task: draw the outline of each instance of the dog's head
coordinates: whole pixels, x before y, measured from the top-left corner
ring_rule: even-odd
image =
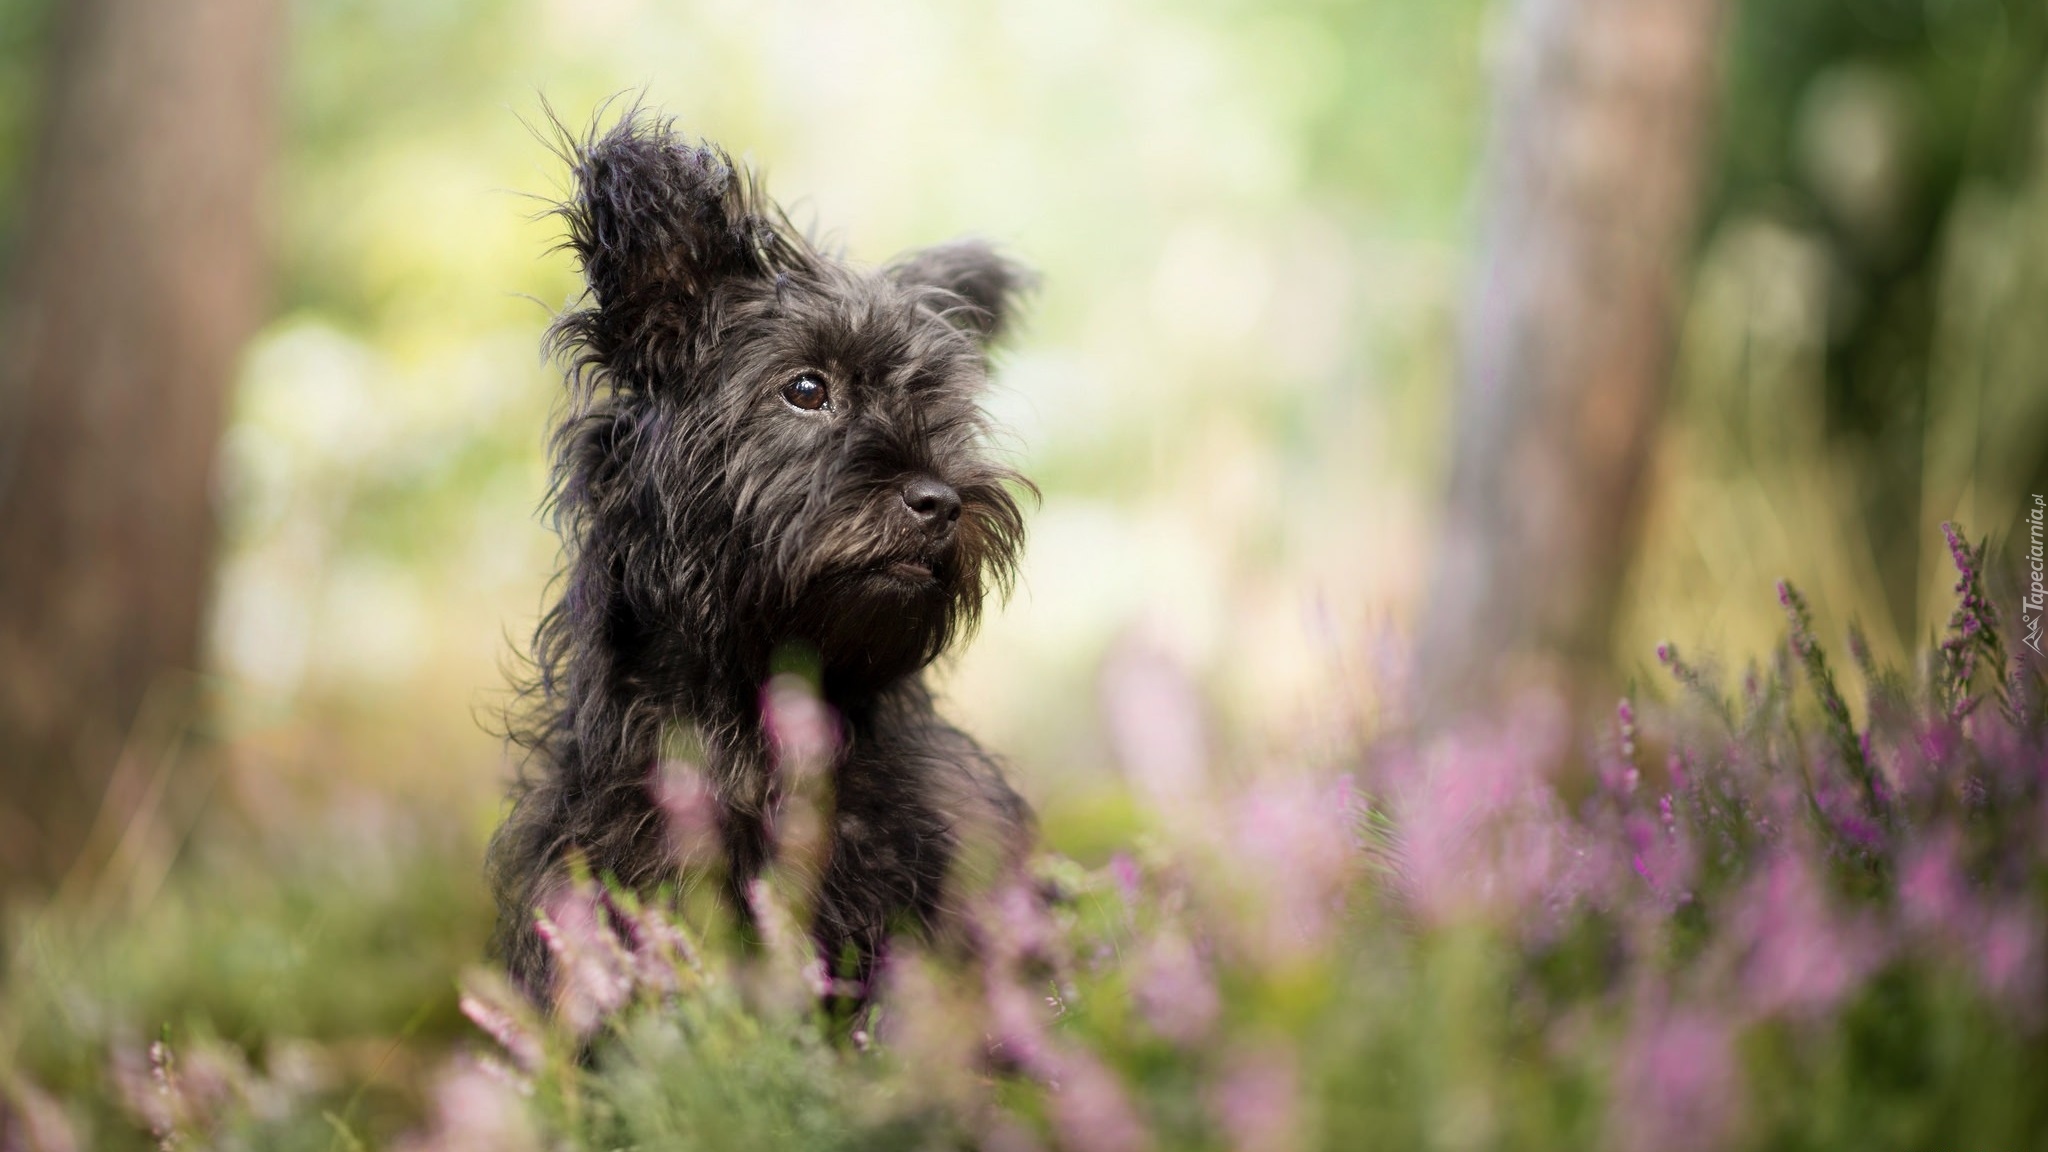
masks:
[[[568,148],[576,188],[559,210],[589,289],[584,302],[558,319],[552,339],[569,360],[577,401],[558,441],[557,502],[577,557],[570,598],[610,590],[607,627],[644,645],[735,644],[757,651],[791,644],[814,648],[830,679],[874,686],[923,667],[977,619],[986,592],[1011,581],[1024,531],[1015,491],[1029,486],[992,456],[980,396],[987,383],[989,344],[1004,331],[1028,274],[979,242],[959,242],[914,253],[878,270],[854,267],[813,247],[721,150],[681,139],[669,124],[632,113],[604,135]]]

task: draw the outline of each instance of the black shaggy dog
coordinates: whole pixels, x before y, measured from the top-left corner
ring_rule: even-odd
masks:
[[[530,994],[545,994],[551,963],[532,916],[579,858],[593,874],[642,891],[679,878],[649,777],[678,731],[694,746],[712,795],[731,897],[769,861],[778,782],[759,701],[777,660],[794,650],[813,663],[822,695],[840,717],[829,855],[817,893],[814,936],[840,975],[863,981],[891,931],[947,932],[955,871],[974,829],[995,841],[992,860],[1016,862],[1030,842],[1031,815],[988,754],[937,715],[921,672],[976,622],[987,591],[1010,586],[1024,531],[1016,494],[1030,485],[992,459],[979,395],[986,385],[988,344],[1002,333],[1028,274],[976,241],[921,250],[879,270],[856,268],[813,246],[721,150],[680,138],[671,124],[634,111],[603,135],[566,146],[575,192],[558,210],[588,287],[584,299],[553,324],[549,345],[566,363],[572,398],[554,440],[553,507],[566,552],[558,599],[537,629],[526,713],[512,735],[532,751],[490,858],[500,910],[498,951]]]

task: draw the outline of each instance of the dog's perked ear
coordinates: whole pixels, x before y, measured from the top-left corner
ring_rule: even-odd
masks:
[[[801,264],[805,252],[747,172],[716,146],[688,141],[668,122],[633,111],[603,135],[570,148],[575,188],[573,198],[558,209],[567,224],[566,244],[576,255],[605,327],[620,335],[645,330],[646,321],[683,314],[708,299],[723,282],[742,277],[767,277]]]
[[[1020,299],[1036,285],[1036,276],[1022,265],[1001,255],[987,242],[977,239],[963,239],[923,249],[900,257],[886,269],[890,278],[907,287],[931,289],[943,297],[936,304],[953,323],[972,334],[984,347],[1001,338],[1012,325]]]

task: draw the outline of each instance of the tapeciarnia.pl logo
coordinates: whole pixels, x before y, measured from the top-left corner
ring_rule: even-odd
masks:
[[[2044,579],[2044,571],[2048,571],[2048,562],[2044,562],[2044,516],[2048,516],[2048,503],[2041,494],[2034,494],[2027,519],[2030,545],[2027,553],[2029,584],[2021,604],[2022,623],[2025,630],[2024,643],[2039,656],[2043,654],[2042,629],[2044,606],[2048,606],[2048,579]]]

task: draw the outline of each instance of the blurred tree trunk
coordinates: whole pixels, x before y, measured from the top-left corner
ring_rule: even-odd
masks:
[[[1646,458],[1661,412],[1692,245],[1718,77],[1720,0],[1519,0],[1505,38],[1485,177],[1480,266],[1469,290],[1463,331],[1449,493],[1428,609],[1419,637],[1420,685],[1428,712],[1442,712],[1534,678],[1583,688],[1605,666],[1616,600],[1633,544]]]
[[[149,759],[162,750],[129,748],[146,699],[160,738],[175,738],[197,660],[214,537],[213,472],[232,372],[264,306],[265,237],[261,208],[270,155],[283,14],[279,0],[69,0],[60,14],[32,187],[0,320],[0,726],[0,877],[9,891],[47,890],[79,864],[122,754]]]

